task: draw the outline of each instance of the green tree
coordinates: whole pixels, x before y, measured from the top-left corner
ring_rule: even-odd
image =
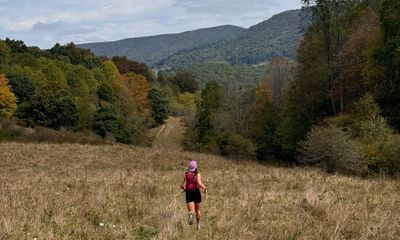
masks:
[[[108,84],[101,84],[98,90],[97,89],[97,93],[98,95],[100,100],[103,100],[112,103],[116,101],[117,97],[115,92],[113,88],[113,87]]]
[[[17,75],[15,76],[11,76],[9,82],[12,87],[12,92],[16,95],[18,104],[19,103],[21,103],[25,101],[30,101],[35,93],[36,87],[32,81],[28,78],[25,76],[21,75]]]
[[[79,95],[81,96],[88,95],[95,92],[98,89],[99,85],[97,81],[94,76],[93,72],[89,70],[81,65],[76,65],[78,66],[72,66],[67,70],[66,75],[66,79],[71,91],[75,95]]]
[[[161,124],[168,118],[169,114],[169,103],[165,95],[159,90],[155,88],[151,88],[148,94],[148,97],[150,101],[152,110],[152,115],[156,123],[157,124]]]
[[[26,115],[33,123],[52,128],[57,129],[64,127],[72,129],[79,123],[79,119],[78,110],[73,97],[68,91],[64,90],[60,90],[55,93],[48,91],[40,91],[33,97],[31,105],[30,114]]]
[[[108,134],[116,134],[118,130],[118,120],[117,113],[113,106],[110,105],[99,108],[94,115],[92,128],[94,132],[102,137],[104,137]]]
[[[101,60],[100,58],[95,56],[89,49],[85,49],[77,48],[75,44],[71,42],[63,46],[57,43],[54,47],[49,50],[48,51],[56,57],[62,56],[66,58],[71,63],[75,65],[81,64],[87,68],[91,69],[97,67],[101,65]]]
[[[205,89],[201,93],[201,98],[198,104],[197,109],[196,120],[197,122],[195,128],[197,131],[197,140],[200,144],[204,145],[208,144],[208,142],[213,136],[213,131],[214,127],[213,120],[214,115],[218,110],[220,106],[221,96],[221,88],[217,82],[212,81],[207,83]]]
[[[19,40],[11,40],[13,39],[6,38],[5,42],[9,47],[13,53],[23,53],[28,51],[29,50],[28,48],[23,41]]]
[[[179,72],[174,76],[173,81],[173,83],[179,88],[181,92],[188,92],[192,93],[196,92],[197,89],[198,91],[198,84],[193,74],[188,72]]]
[[[11,51],[7,44],[5,42],[1,41],[0,42],[0,72],[6,72],[9,62],[10,64],[11,56]]]
[[[100,67],[100,72],[101,76],[99,80],[100,83],[106,83],[111,84],[118,78],[119,74],[118,68],[115,65],[112,61],[105,61]]]
[[[66,89],[69,87],[68,86],[64,72],[64,71],[53,62],[50,61],[49,63],[45,64],[45,66],[43,66],[42,71],[46,77],[47,81],[45,87],[47,89],[51,91],[55,92],[62,89]]]
[[[385,69],[385,77],[382,90],[378,97],[378,101],[383,111],[383,116],[387,117],[390,124],[400,131],[400,2],[397,0],[383,0],[380,12],[380,18],[383,35],[383,44],[381,48],[377,48],[375,56],[377,60]]]

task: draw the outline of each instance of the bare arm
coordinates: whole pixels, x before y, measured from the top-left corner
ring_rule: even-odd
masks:
[[[181,188],[181,189],[185,190],[186,178],[184,174],[183,179],[183,180],[180,186]]]
[[[197,174],[197,183],[199,187],[203,189],[206,194],[207,189],[206,188],[202,182],[201,174]]]

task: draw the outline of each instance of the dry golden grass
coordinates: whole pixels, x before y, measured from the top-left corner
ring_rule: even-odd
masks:
[[[251,162],[240,163],[210,155],[186,152],[173,144],[178,142],[181,127],[177,126],[169,133],[175,141],[160,141],[152,148],[138,148],[126,146],[90,146],[74,144],[44,144],[0,143],[0,239],[228,239],[399,239],[400,233],[400,185],[399,181],[378,179],[369,180],[325,174],[315,169],[285,168],[273,167]],[[183,194],[176,196],[180,191],[178,185],[187,163],[192,158],[197,160],[210,195],[203,203],[204,220],[202,229],[198,231],[186,223],[186,208]]]

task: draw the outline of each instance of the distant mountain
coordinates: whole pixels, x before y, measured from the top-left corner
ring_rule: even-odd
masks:
[[[190,49],[209,44],[223,40],[229,40],[234,39],[240,35],[246,29],[240,27],[229,25],[207,28],[175,34],[169,34],[146,37],[132,38],[111,42],[104,42],[81,44],[76,45],[81,48],[87,48],[93,51],[96,55],[112,57],[113,56],[126,56],[130,59],[144,62],[151,66],[154,66],[154,64],[161,61],[171,55],[185,49]]]
[[[304,34],[306,29],[311,24],[311,9],[303,10],[291,10],[275,15],[269,19],[254,26],[244,31],[237,37],[231,40],[223,40],[218,42],[195,48],[182,50],[155,64],[158,68],[177,67],[181,67],[197,63],[211,62],[230,63],[231,65],[256,64],[270,60],[277,56],[283,56],[291,58],[295,58],[298,45]]]
[[[298,45],[304,34],[306,29],[311,23],[311,19],[312,13],[310,8],[307,9],[286,11],[273,16],[269,19],[247,29],[229,25],[203,29],[176,34],[159,35],[151,37],[135,38],[111,42],[80,44],[78,47],[91,49],[97,55],[113,56],[117,55],[122,56],[126,56],[131,59],[144,62],[151,66],[159,69],[183,67],[198,63],[227,63],[233,65],[252,64],[256,64],[270,60],[277,56],[283,56],[291,58],[295,57]]]

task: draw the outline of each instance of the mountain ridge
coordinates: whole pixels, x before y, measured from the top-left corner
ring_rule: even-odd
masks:
[[[155,64],[159,68],[178,67],[182,67],[193,64],[210,62],[221,63],[228,63],[232,65],[253,64],[258,64],[262,62],[268,61],[275,57],[280,56],[295,58],[298,44],[302,38],[306,28],[311,24],[311,13],[310,9],[300,9],[296,10],[290,10],[277,14],[266,20],[250,27],[244,31],[236,38],[232,40],[224,40],[195,48],[182,50]],[[186,61],[182,64],[182,60]]]
[[[311,12],[309,8],[303,9],[289,10],[274,15],[268,19],[247,28],[244,28],[229,24],[213,27],[187,31],[181,33],[165,34],[135,38],[128,38],[116,41],[78,44],[78,47],[84,48],[88,48],[98,55],[102,55],[110,57],[118,55],[127,57],[133,60],[144,62],[152,67],[163,69],[183,67],[198,63],[205,63],[209,62],[220,63],[228,63],[232,65],[251,64],[258,64],[270,60],[275,57],[282,56],[291,58],[295,57],[298,44],[303,36],[306,28],[311,24]]]
[[[134,38],[127,38],[115,41],[77,44],[78,47],[83,48],[88,48],[96,54],[109,57],[116,56],[126,56],[131,59],[144,62],[147,64],[152,65],[157,62],[180,50],[195,48],[193,47],[204,45],[224,39],[229,39],[237,36],[246,29],[232,25],[223,25],[214,27],[197,29],[180,33],[162,34],[153,36],[149,36]]]

